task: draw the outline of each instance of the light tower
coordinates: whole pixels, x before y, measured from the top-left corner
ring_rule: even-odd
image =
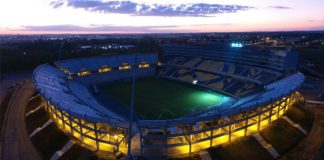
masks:
[[[134,109],[135,93],[135,88],[136,74],[136,70],[134,70],[138,68],[134,67],[133,69],[132,76],[132,88],[130,109],[129,116],[129,125],[128,142],[128,150],[127,159],[129,159],[130,160],[132,156],[131,155],[131,147],[132,131],[133,115]],[[134,61],[133,66],[135,65],[136,67],[137,61],[137,54],[135,54],[134,57]]]

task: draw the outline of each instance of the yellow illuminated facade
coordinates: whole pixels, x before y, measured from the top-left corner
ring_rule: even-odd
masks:
[[[89,122],[79,118],[74,117],[70,115],[66,112],[58,110],[52,105],[49,102],[46,109],[50,115],[52,120],[56,123],[58,127],[66,133],[73,137],[77,139],[88,147],[93,149],[112,152],[116,149],[122,152],[127,153],[127,145],[125,137],[127,130],[123,128],[113,127],[106,123]]]
[[[140,140],[139,138],[140,148],[131,151],[144,155],[148,153],[152,154],[157,148],[158,154],[164,154],[169,156],[173,156],[181,154],[186,154],[199,151],[214,146],[231,142],[238,138],[250,135],[261,130],[267,126],[273,121],[283,116],[283,115],[297,100],[296,91],[290,95],[266,105],[250,110],[233,115],[196,122],[193,124],[181,124],[170,126],[139,126],[139,130]],[[54,121],[63,131],[90,147],[99,150],[112,152],[115,148],[124,153],[127,153],[127,128],[122,128],[114,127],[107,123],[91,122],[69,115],[67,112],[56,109],[57,108],[49,103],[46,108]]]
[[[112,68],[111,68],[107,66],[104,66],[98,70],[99,73],[103,73],[112,71]]]
[[[238,138],[250,135],[263,129],[273,121],[283,116],[283,115],[293,104],[296,100],[295,96],[297,92],[264,106],[261,106],[255,109],[243,112],[233,115],[220,118],[197,122],[193,124],[184,124],[176,126],[176,131],[170,126],[159,127],[141,126],[140,130],[141,136],[144,140],[141,141],[141,151],[144,155],[155,147],[160,146],[164,154],[170,156],[175,156],[181,154],[187,154],[200,151],[200,150],[226,143],[231,142]],[[160,135],[156,132],[160,129]]]
[[[83,70],[85,71],[78,72],[77,75],[80,76],[85,76],[91,74],[91,71],[87,70]]]
[[[139,64],[138,67],[141,68],[149,68],[150,66],[150,64],[143,62]]]
[[[131,69],[131,65],[130,65],[127,63],[123,63],[120,67],[119,65],[119,70],[126,70]]]

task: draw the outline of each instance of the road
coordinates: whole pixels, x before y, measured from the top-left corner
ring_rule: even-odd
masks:
[[[30,80],[15,89],[12,98],[9,104],[7,114],[5,118],[3,135],[2,140],[2,147],[1,156],[3,160],[37,160],[41,158],[36,149],[35,149],[27,132],[25,124],[25,110],[28,100],[32,95],[36,91],[31,81]]]

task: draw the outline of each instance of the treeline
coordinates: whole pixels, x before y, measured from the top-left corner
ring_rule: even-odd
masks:
[[[57,60],[60,54],[60,59],[94,56],[107,54],[142,53],[161,53],[162,49],[161,44],[169,40],[163,40],[157,39],[150,37],[145,37],[138,39],[126,39],[128,38],[120,39],[109,38],[105,39],[75,39],[53,40],[38,40],[34,41],[14,42],[9,42],[5,44],[0,45],[1,72],[15,71],[24,70],[29,70],[33,69],[37,66],[44,63],[50,63]],[[107,45],[109,44],[127,44],[134,45],[134,48],[126,49],[110,49],[106,50],[100,49],[80,49],[81,46],[90,45],[90,46],[99,45]]]

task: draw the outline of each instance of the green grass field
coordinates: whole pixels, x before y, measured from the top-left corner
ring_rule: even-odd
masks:
[[[159,119],[177,118],[177,117],[189,114],[196,111],[199,111],[213,105],[218,105],[226,101],[230,100],[230,98],[219,93],[213,92],[201,87],[190,84],[186,84],[178,82],[165,79],[155,78],[145,78],[136,80],[135,107],[135,111],[141,118],[154,120]],[[129,106],[130,102],[131,92],[131,80],[114,83],[114,84],[103,86],[103,89],[108,95],[122,103]]]

